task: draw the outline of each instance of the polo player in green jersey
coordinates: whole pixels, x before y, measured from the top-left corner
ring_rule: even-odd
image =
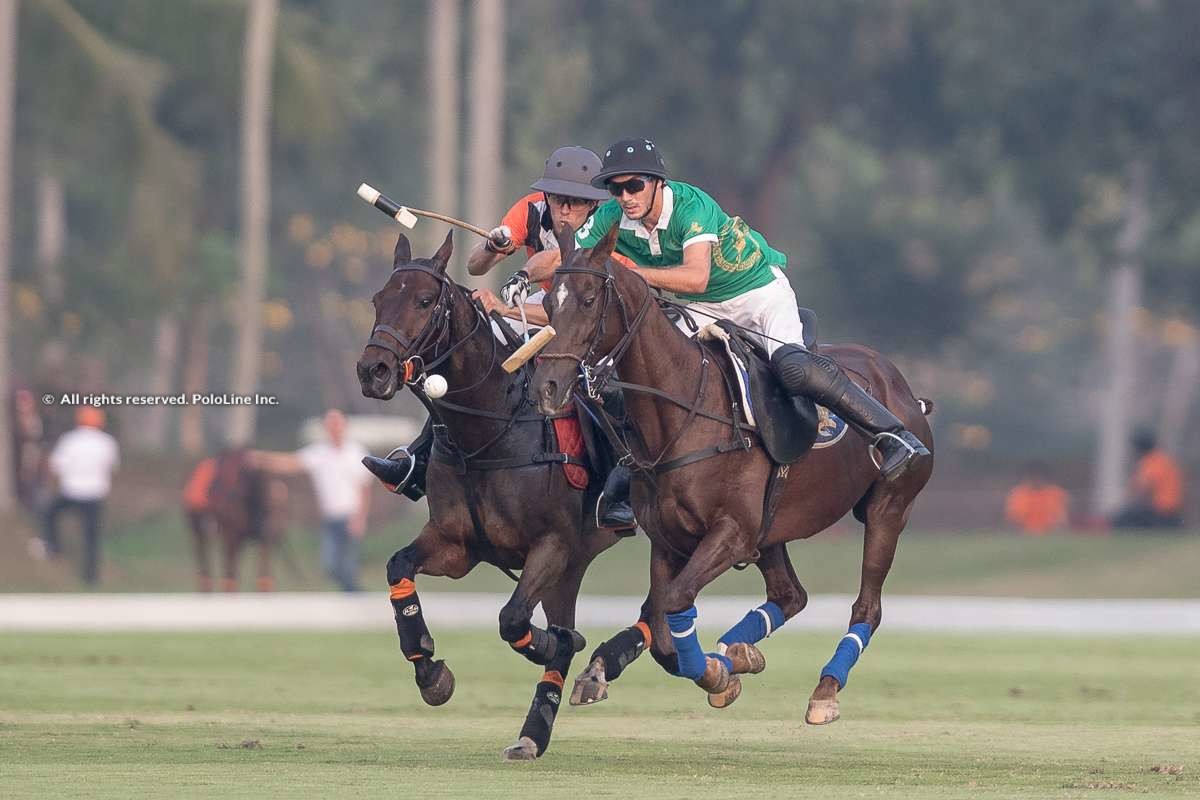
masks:
[[[591,181],[594,186],[606,188],[614,198],[600,206],[576,234],[578,248],[596,246],[614,223],[620,227],[615,250],[635,263],[633,269],[653,287],[672,292],[701,315],[727,319],[757,334],[787,392],[811,398],[870,436],[881,457],[881,471],[887,481],[895,481],[919,460],[931,458],[929,450],[884,406],[854,383],[833,360],[803,347],[803,326],[792,287],[783,273],[787,259],[739,217],[726,214],[712,197],[697,187],[668,179],[665,163],[655,144],[649,139],[626,139],[612,145],[604,154],[602,168]],[[528,292],[530,283],[549,279],[560,262],[558,250],[536,253],[500,292],[504,302],[519,302]]]

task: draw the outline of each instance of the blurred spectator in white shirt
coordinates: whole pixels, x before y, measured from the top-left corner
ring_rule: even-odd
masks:
[[[83,528],[84,552],[81,564],[81,576],[85,584],[92,586],[98,582],[100,552],[101,518],[104,501],[110,492],[112,474],[119,464],[119,450],[115,439],[103,430],[105,419],[103,411],[91,406],[80,406],[76,412],[76,427],[59,438],[48,459],[48,471],[57,484],[57,494],[46,511],[42,537],[41,554],[61,555],[61,548],[58,532],[58,520],[62,512],[70,510],[79,516]]]
[[[282,474],[307,473],[312,481],[321,518],[322,534],[322,561],[328,575],[344,592],[358,591],[359,558],[360,542],[366,531],[372,477],[360,461],[369,453],[363,446],[345,438],[346,419],[340,410],[330,409],[323,419],[327,440],[309,445],[293,453],[252,452],[254,464],[263,469]]]

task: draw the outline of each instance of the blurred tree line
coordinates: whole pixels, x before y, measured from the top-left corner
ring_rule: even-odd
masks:
[[[287,442],[299,418],[331,405],[375,413],[386,409],[359,396],[352,368],[373,319],[368,298],[385,276],[397,229],[353,197],[363,179],[403,202],[464,216],[481,208],[504,209],[540,173],[545,155],[561,144],[605,145],[627,135],[655,138],[674,176],[700,185],[790,255],[789,275],[802,303],[819,311],[823,339],[862,341],[898,358],[917,393],[936,398],[935,428],[942,453],[1010,463],[1030,457],[1088,458],[1102,428],[1170,417],[1167,432],[1183,437],[1192,393],[1185,376],[1197,357],[1196,305],[1199,301],[1200,55],[1189,32],[1200,29],[1200,4],[1178,0],[970,3],[934,0],[776,2],[772,0],[658,1],[441,0],[436,6],[414,0],[281,0],[275,25],[270,100],[269,268],[259,307],[263,333],[257,386],[284,403],[257,415],[262,438]],[[117,391],[229,391],[236,329],[246,318],[242,264],[242,139],[247,3],[240,0],[20,0],[13,147],[9,350],[14,380],[38,390],[89,388]],[[148,448],[197,450],[221,441],[226,414],[196,410],[123,418]],[[485,134],[501,145],[499,195],[482,205],[457,200],[486,164],[466,153]],[[484,78],[499,82],[503,130],[486,133],[476,118]],[[502,70],[471,71],[493,37],[501,39]],[[443,233],[427,221],[416,230],[426,248]],[[463,142],[451,167],[435,146]],[[1114,439],[1107,458],[1124,458]],[[475,244],[459,234],[460,253]]]

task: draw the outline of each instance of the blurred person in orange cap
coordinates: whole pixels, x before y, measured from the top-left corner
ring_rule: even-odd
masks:
[[[1064,528],[1068,522],[1069,494],[1051,480],[1049,467],[1041,462],[1033,462],[1027,466],[1023,480],[1011,489],[1005,502],[1005,516],[1008,522],[1027,535],[1041,536]]]
[[[1130,486],[1127,505],[1112,518],[1113,528],[1145,529],[1154,528],[1178,528],[1182,526],[1182,514],[1184,502],[1184,475],[1177,461],[1165,450],[1159,447],[1154,432],[1144,427],[1135,432],[1132,443],[1138,460]]]
[[[83,530],[84,550],[81,566],[81,577],[85,584],[93,587],[98,581],[102,508],[111,488],[112,474],[119,463],[119,449],[114,438],[104,430],[105,416],[103,410],[90,406],[80,406],[75,413],[76,427],[59,438],[48,459],[49,474],[57,484],[57,492],[45,515],[40,554],[36,546],[30,549],[36,555],[60,555],[61,549],[58,532],[58,519],[63,512],[69,510],[78,514]]]

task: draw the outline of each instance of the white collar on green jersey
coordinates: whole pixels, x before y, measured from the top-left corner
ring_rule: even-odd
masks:
[[[665,180],[662,183],[662,191],[663,197],[662,210],[657,223],[655,229],[664,230],[668,227],[673,211],[673,191]],[[619,224],[621,229],[633,231],[638,238],[650,240],[650,233],[640,221],[631,220],[622,212]]]

